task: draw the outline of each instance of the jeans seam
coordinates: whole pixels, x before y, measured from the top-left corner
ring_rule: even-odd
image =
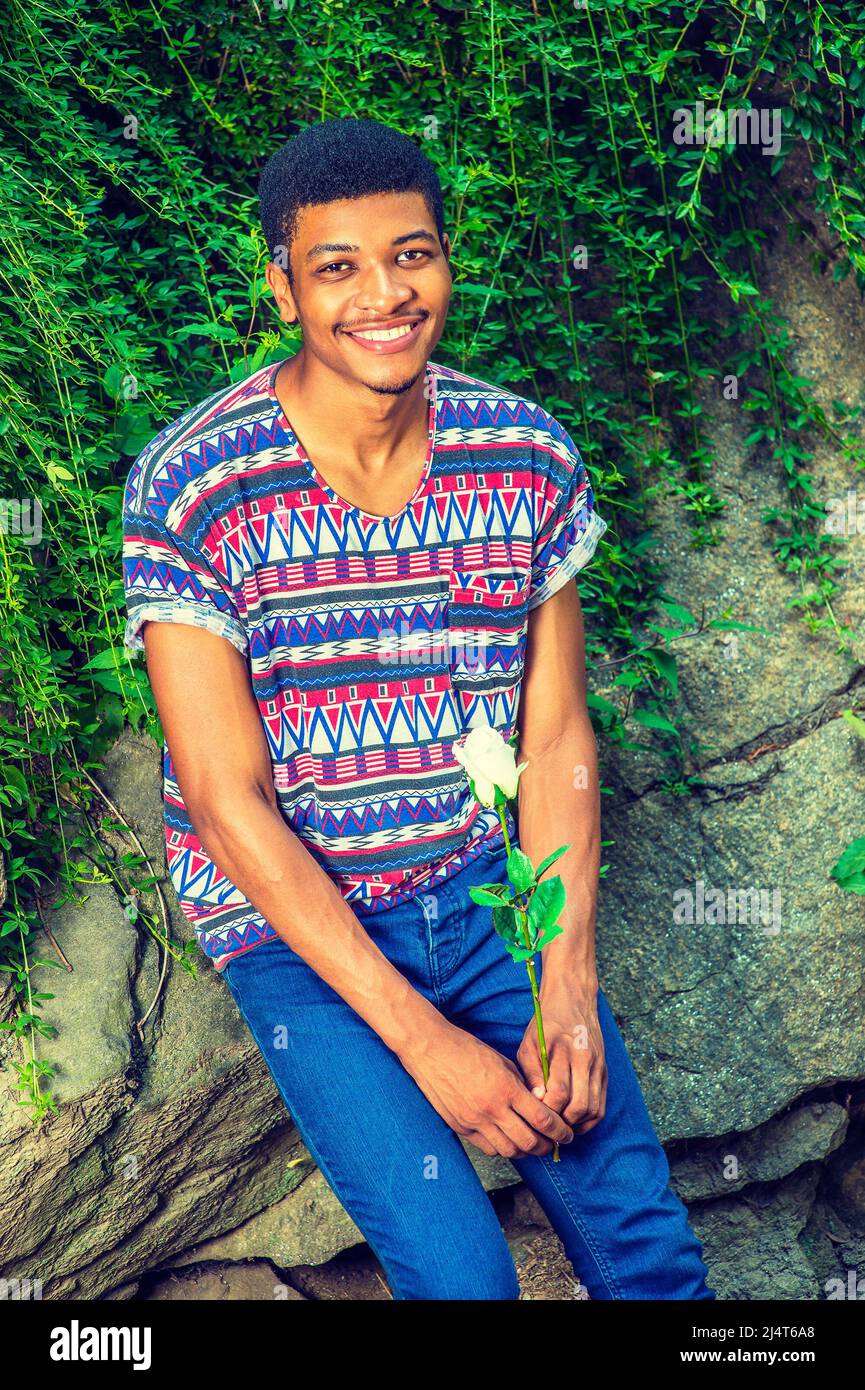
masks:
[[[583,1222],[579,1214],[572,1206],[567,1193],[559,1181],[554,1162],[546,1157],[541,1160],[565,1208],[593,1256],[603,1279],[613,1299],[623,1299],[622,1291],[613,1273],[596,1244],[594,1238]]]
[[[451,919],[454,925],[455,946],[448,960],[442,964],[440,971],[436,963],[436,974],[444,986],[451,979],[462,958],[465,940],[465,916],[468,906],[457,894],[456,889],[461,875],[457,874],[446,880],[440,885],[443,895],[447,901]]]
[[[414,897],[411,902],[418,906],[424,923],[427,959],[429,964],[430,979],[435,996],[437,1009],[441,1010],[443,1002],[440,973],[435,953],[432,924],[430,918],[425,909]]]
[[[456,889],[459,883],[460,875],[455,875],[452,879],[446,880],[442,886],[450,902],[455,926],[456,945],[452,955],[442,969],[441,973],[445,982],[451,979],[462,958],[465,944],[466,926],[466,913],[477,906],[471,898],[467,903],[457,897]],[[479,857],[468,868],[476,867],[482,860],[490,865],[495,864],[503,848],[499,847],[482,847]]]
[[[464,911],[461,907],[459,914],[454,918],[455,930],[455,948],[450,958],[442,967],[441,974],[445,983],[451,979],[462,956],[465,936],[464,919]]]

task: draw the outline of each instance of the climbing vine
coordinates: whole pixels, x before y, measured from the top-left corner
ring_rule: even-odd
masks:
[[[372,116],[417,138],[436,165],[444,187],[456,285],[438,360],[541,401],[578,442],[608,531],[580,582],[587,622],[592,714],[605,740],[656,753],[669,791],[683,794],[700,782],[699,749],[678,717],[677,652],[706,629],[756,628],[751,612],[690,613],[686,596],[668,593],[653,551],[652,501],[671,498],[698,549],[725,540],[725,504],[712,482],[717,456],[705,415],[715,394],[751,414],[747,457],[778,471],[786,500],[763,517],[805,626],[850,654],[851,636],[834,611],[843,571],[843,541],[827,530],[811,467],[823,439],[859,469],[858,409],[838,400],[828,414],[792,366],[789,330],[764,287],[767,211],[810,248],[814,273],[865,288],[863,7],[809,0],[628,4],[613,0],[407,0],[368,6],[295,0],[110,0],[95,11],[68,0],[38,9],[13,0],[3,32],[2,284],[0,350],[0,587],[0,846],[8,885],[0,916],[0,963],[15,1000],[2,1025],[16,1041],[20,1095],[38,1123],[53,1107],[47,1027],[30,973],[39,962],[65,968],[46,926],[45,907],[85,902],[94,885],[111,884],[127,917],[158,940],[164,973],[170,956],[194,975],[195,944],[173,942],[156,871],[100,782],[101,758],[126,725],[162,738],[143,662],[124,651],[120,513],[124,480],[138,450],[193,401],[296,349],[265,292],[254,186],[266,157],[300,125],[331,116]],[[791,156],[803,161],[811,206],[797,202],[782,174]]]

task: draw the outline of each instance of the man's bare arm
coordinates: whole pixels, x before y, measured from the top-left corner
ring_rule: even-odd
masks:
[[[605,1114],[607,1078],[604,1041],[598,1015],[598,983],[595,946],[595,925],[600,854],[600,800],[596,742],[587,711],[584,635],[581,605],[576,584],[570,582],[536,608],[530,616],[520,724],[520,758],[530,762],[519,782],[519,836],[521,848],[537,863],[564,843],[571,848],[553,866],[565,885],[568,900],[560,921],[565,930],[544,949],[540,990],[549,1065],[548,1083],[544,1084],[535,1028],[528,1028],[517,1055],[524,1073],[547,1102],[582,1135],[599,1123]]]
[[[496,1051],[446,1020],[430,1001],[412,987],[367,934],[337,888],[282,817],[275,793],[267,742],[243,657],[224,637],[188,625],[148,622],[142,627],[148,673],[179,786],[192,823],[208,855],[290,947],[367,1022],[399,1058],[448,1125],[488,1154],[549,1153],[553,1142],[569,1142],[573,1132],[555,1112],[530,1093],[516,1067]]]
[[[596,740],[587,710],[584,629],[577,585],[570,582],[530,613],[526,662],[521,693],[519,759],[530,763],[519,780],[519,846],[537,863],[565,843],[571,849],[556,862],[553,872],[560,875],[567,890],[567,906],[560,923],[567,929],[545,949],[541,993],[549,993],[564,976],[567,989],[593,999],[598,986],[595,944],[595,927],[600,859],[600,798]]]
[[[196,832],[210,858],[286,942],[370,1024],[392,1050],[399,1053],[418,1031],[441,1018],[434,1006],[410,986],[369,937],[335,885],[284,820],[278,806],[266,738],[243,658],[226,639],[190,626],[149,622],[142,628],[148,673],[180,790]]]

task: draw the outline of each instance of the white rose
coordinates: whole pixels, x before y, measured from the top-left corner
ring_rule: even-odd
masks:
[[[473,781],[476,799],[486,807],[494,807],[497,786],[510,800],[516,796],[520,774],[529,763],[525,762],[516,767],[515,750],[503,737],[499,731],[489,726],[477,726],[470,731],[462,747],[454,744],[453,755],[464,768],[468,777]]]

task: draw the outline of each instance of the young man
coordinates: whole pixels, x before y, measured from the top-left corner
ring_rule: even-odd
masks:
[[[430,361],[444,328],[452,286],[440,188],[433,166],[406,136],[369,120],[330,120],[302,131],[268,161],[259,188],[270,286],[284,323],[300,322],[304,342],[296,356],[218,391],[164,428],[129,471],[123,516],[128,646],[142,648],[164,731],[165,840],[172,882],[203,950],[222,973],[313,1158],[381,1261],[396,1299],[517,1299],[516,1270],[494,1211],[458,1135],[488,1155],[506,1155],[538,1198],[592,1299],[712,1299],[706,1269],[595,969],[594,927],[600,847],[597,750],[586,708],[583,625],[575,578],[605,532],[580,455],[564,428],[535,402]],[[568,891],[563,933],[542,952],[540,993],[552,1073],[544,1087],[529,985],[467,889],[506,876],[499,817],[476,803],[453,750],[479,724],[512,736],[520,716],[519,843],[536,863],[563,843],[572,847],[556,864]]]

